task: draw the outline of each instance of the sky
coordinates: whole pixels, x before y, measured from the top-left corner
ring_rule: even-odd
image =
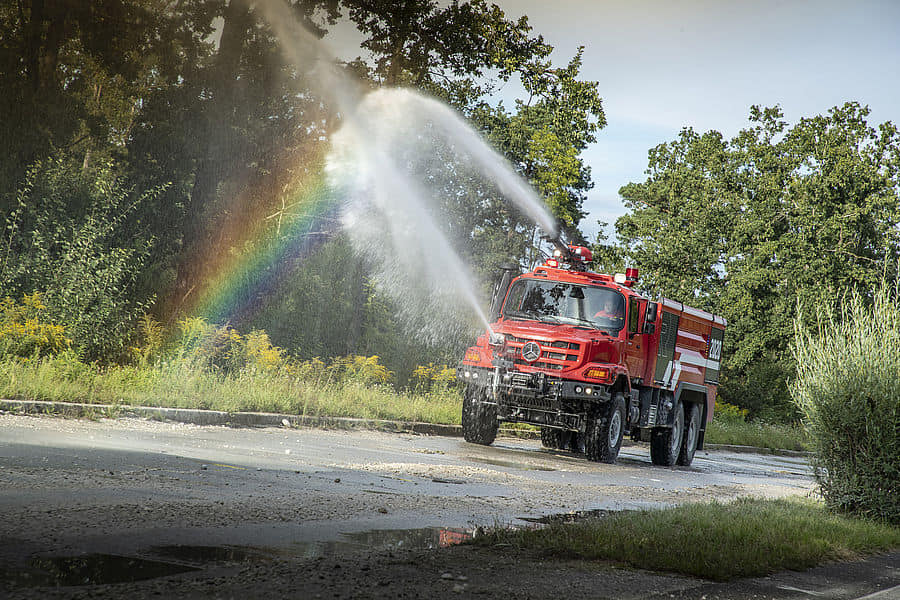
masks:
[[[870,107],[869,125],[890,121],[900,126],[900,0],[764,0],[495,0],[511,19],[527,14],[532,27],[554,47],[553,62],[563,66],[580,45],[585,45],[583,79],[598,81],[608,126],[599,132],[597,142],[583,154],[596,183],[583,207],[589,214],[580,225],[591,240],[599,229],[598,220],[612,224],[626,212],[617,191],[628,182],[646,180],[647,151],[659,143],[675,139],[682,128],[689,126],[700,132],[714,129],[731,138],[747,125],[750,105],[781,106],[790,125],[804,117],[827,113],[828,108],[854,100]]]
[[[591,241],[601,229],[597,221],[607,222],[606,234],[613,235],[615,220],[626,212],[617,191],[629,182],[646,180],[647,151],[658,144],[675,139],[682,128],[691,127],[700,133],[713,129],[731,138],[747,125],[750,105],[781,106],[789,125],[852,100],[871,108],[870,125],[890,120],[900,126],[900,0],[490,0],[501,7],[509,19],[527,15],[534,31],[554,47],[553,63],[563,67],[582,44],[585,48],[581,78],[598,82],[608,125],[598,133],[598,141],[582,154],[595,184],[583,207],[588,214],[580,227]],[[510,82],[498,93],[508,107],[521,92],[518,85]]]

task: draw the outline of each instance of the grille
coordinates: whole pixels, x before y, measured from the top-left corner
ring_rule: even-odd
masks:
[[[550,411],[555,410],[552,400],[546,398],[536,397],[517,397],[515,401],[515,405],[520,407]]]
[[[506,340],[508,344],[505,355],[508,360],[512,360],[514,364],[549,371],[560,371],[575,366],[579,358],[580,344],[563,340],[549,341],[540,341],[529,338],[522,338],[507,334]],[[533,340],[540,346],[542,354],[540,361],[531,363],[524,361],[521,355],[521,350],[524,345]]]
[[[565,365],[561,364],[550,363],[542,361],[538,361],[533,363],[529,363],[520,358],[515,359],[515,364],[520,365],[532,367],[540,369],[553,370],[561,370],[565,368]]]

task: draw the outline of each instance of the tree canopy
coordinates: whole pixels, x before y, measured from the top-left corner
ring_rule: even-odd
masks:
[[[206,256],[241,256],[261,250],[236,233],[243,229],[272,229],[271,242],[303,215],[291,213],[288,199],[294,181],[320,172],[330,133],[340,125],[340,111],[310,85],[310,73],[287,61],[257,4],[243,0],[102,0],[86,3],[75,0],[16,0],[0,5],[0,135],[7,147],[0,169],[0,211],[9,224],[30,212],[17,209],[21,197],[38,205],[37,191],[61,203],[64,189],[81,189],[85,181],[116,181],[116,191],[70,202],[59,231],[88,231],[92,212],[108,198],[145,197],[114,222],[116,230],[92,239],[116,252],[134,231],[132,251],[143,258],[127,286],[135,307],[149,306],[162,319],[179,318],[193,289],[211,276]],[[509,18],[499,6],[483,1],[284,0],[292,15],[316,37],[324,37],[339,20],[353,24],[360,36],[360,57],[340,67],[360,80],[362,87],[407,86],[445,101],[470,120],[542,194],[558,217],[574,231],[583,217],[582,203],[592,181],[580,154],[606,122],[596,84],[580,79],[581,51],[562,67],[550,62],[552,49],[524,18]],[[339,235],[322,247],[321,231],[310,232],[324,253],[321,260],[290,259],[279,293],[243,299],[263,307],[252,325],[272,328],[274,341],[304,356],[359,351],[394,327],[389,306],[370,288],[364,263],[347,252]],[[465,192],[445,181],[448,222],[470,242],[463,247],[476,271],[487,273],[495,263],[527,257],[534,235],[532,224],[506,206],[497,190],[488,185],[469,185]],[[323,301],[334,310],[333,319],[351,322],[340,335],[284,325],[327,318],[309,303],[316,289],[331,290]],[[529,96],[507,108],[492,95],[500,84],[515,77],[522,81]],[[18,293],[53,285],[52,278],[17,279],[0,293]],[[28,256],[25,231],[5,239],[14,256]],[[53,181],[38,181],[52,172],[40,167],[26,179],[30,165],[54,164]],[[397,356],[416,354],[395,343]]]
[[[646,182],[627,184],[620,192],[630,212],[618,220],[617,229],[629,258],[640,266],[647,285],[665,295],[724,315],[728,320],[725,395],[737,403],[758,410],[787,405],[786,381],[794,370],[788,348],[793,332],[793,319],[798,308],[814,319],[815,311],[835,305],[851,290],[869,296],[882,278],[896,278],[900,251],[900,139],[896,127],[888,122],[874,128],[867,123],[869,108],[851,102],[788,127],[779,108],[751,107],[750,126],[729,141],[714,130],[701,135],[687,128],[674,140],[651,149]]]

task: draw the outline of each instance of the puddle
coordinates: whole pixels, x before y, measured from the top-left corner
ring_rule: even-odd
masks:
[[[285,558],[316,558],[322,556],[336,556],[365,551],[383,552],[403,548],[430,549],[447,547],[465,542],[473,537],[473,530],[431,527],[405,530],[375,530],[341,534],[340,539],[328,541],[299,541],[286,548],[267,548],[233,545],[214,546],[186,545],[155,546],[145,551],[157,559],[151,559],[104,554],[94,554],[72,557],[35,557],[19,569],[0,569],[0,579],[19,587],[85,586],[133,582],[200,570],[209,565],[227,563],[265,562]]]
[[[83,586],[132,582],[199,570],[195,567],[159,561],[123,556],[103,554],[91,554],[74,557],[47,557],[33,558],[28,565],[20,569],[1,572],[3,578],[20,586],[30,587],[47,586],[53,587],[66,586]]]
[[[470,455],[469,460],[492,465],[530,471],[555,471],[558,470],[554,468],[515,462],[497,459],[478,457],[471,457]]]
[[[168,559],[200,564],[228,562],[260,562],[272,559],[272,553],[260,548],[239,546],[207,546],[173,545],[169,546],[154,547],[150,550],[152,554]]]
[[[447,547],[465,542],[473,537],[473,531],[455,528],[439,528],[434,527],[404,530],[375,530],[342,534],[340,541],[296,542],[293,546],[295,553],[299,553],[306,557],[332,556],[362,551],[385,551],[410,548],[419,549],[430,549]]]

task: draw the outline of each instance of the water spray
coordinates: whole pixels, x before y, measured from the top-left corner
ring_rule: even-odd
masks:
[[[503,197],[552,237],[558,236],[557,223],[534,191],[505,159],[492,150],[459,114],[444,104],[407,89],[378,89],[363,95],[361,87],[340,69],[325,43],[302,27],[282,0],[261,0],[256,4],[265,20],[270,24],[288,61],[304,75],[304,82],[323,98],[334,102],[339,111],[342,125],[331,138],[331,149],[327,158],[327,173],[331,189],[343,198],[342,224],[357,253],[373,265],[377,287],[391,297],[403,316],[416,323],[422,337],[437,343],[448,333],[460,332],[466,319],[459,319],[458,306],[467,305],[489,330],[490,321],[483,308],[477,284],[440,225],[446,218],[442,211],[443,191],[434,182],[450,181],[461,187],[460,169],[471,171],[496,188]],[[442,152],[451,152],[454,164],[427,164],[428,157],[440,156]]]

